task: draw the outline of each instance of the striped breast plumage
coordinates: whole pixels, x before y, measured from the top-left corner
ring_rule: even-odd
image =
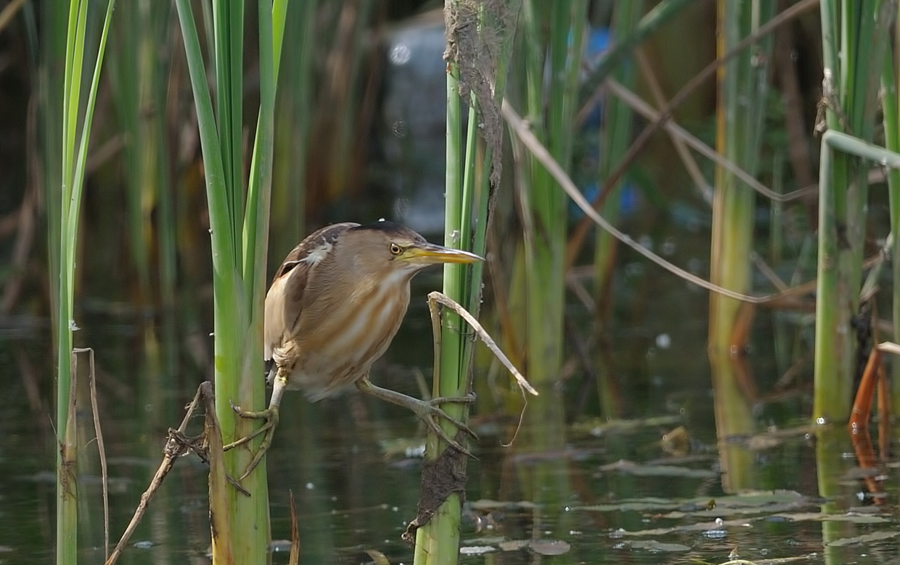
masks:
[[[399,328],[409,303],[409,273],[397,273],[380,280],[373,277],[335,281],[318,280],[313,268],[307,290],[311,300],[300,313],[294,336],[290,339],[294,362],[293,369],[288,380],[288,388],[303,390],[310,400],[319,400],[333,395],[367,375],[372,364],[384,354]],[[326,300],[313,300],[315,296],[324,294],[320,285],[336,285],[345,286],[340,292],[328,293],[345,297],[340,303],[330,303]],[[318,321],[314,328],[313,319]]]

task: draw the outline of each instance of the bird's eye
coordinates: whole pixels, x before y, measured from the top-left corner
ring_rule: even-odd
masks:
[[[390,253],[395,256],[400,255],[402,251],[403,251],[401,247],[395,243],[391,243],[390,248]]]

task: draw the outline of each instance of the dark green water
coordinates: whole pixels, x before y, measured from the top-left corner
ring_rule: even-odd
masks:
[[[895,563],[900,561],[900,531],[896,518],[898,461],[889,452],[870,470],[863,469],[843,428],[816,437],[811,430],[765,434],[808,423],[809,390],[806,384],[766,399],[782,371],[774,339],[784,319],[761,313],[750,359],[760,398],[753,405],[753,433],[718,441],[709,363],[705,351],[705,295],[662,281],[662,292],[650,285],[639,292],[657,294],[660,305],[651,312],[628,306],[617,333],[617,355],[624,360],[618,374],[627,424],[611,425],[593,419],[593,400],[565,431],[566,442],[549,450],[532,450],[527,429],[509,449],[499,446],[510,439],[489,414],[476,414],[475,424],[482,438],[469,469],[461,564],[576,563],[724,563],[732,552],[746,560],[796,559],[808,563]],[[421,464],[419,457],[385,453],[392,439],[422,440],[422,427],[403,410],[354,394],[311,405],[299,394],[288,394],[268,462],[275,563],[286,563],[290,526],[289,501],[292,492],[298,512],[302,563],[371,563],[366,550],[379,550],[393,563],[412,563],[412,549],[399,539],[416,510]],[[175,375],[153,362],[133,313],[84,314],[80,339],[97,350],[100,406],[110,473],[111,537],[116,542],[159,463],[167,426],[176,426],[203,373],[188,360],[186,339],[179,342]],[[0,405],[0,564],[44,564],[54,560],[54,452],[49,395],[52,366],[49,324],[21,322],[0,334],[0,357],[5,388]],[[194,457],[179,459],[120,561],[125,564],[208,563],[209,540],[205,467]],[[426,371],[431,355],[423,288],[419,290],[400,336],[372,375],[376,382],[417,395],[413,369]],[[103,563],[102,498],[89,407],[79,408],[85,445],[79,477],[81,563]],[[572,406],[585,389],[578,371],[559,385]],[[37,378],[42,406],[30,408],[24,378]],[[875,505],[865,478],[874,478],[886,505]],[[525,426],[545,425],[526,411]],[[686,439],[670,439],[682,426]]]

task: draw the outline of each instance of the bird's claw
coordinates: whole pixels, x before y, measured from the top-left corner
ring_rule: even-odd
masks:
[[[474,393],[470,393],[465,396],[439,397],[425,401],[436,406],[447,403],[451,403],[470,404],[474,403],[477,397]]]
[[[260,435],[264,436],[261,443],[255,452],[250,462],[243,473],[237,480],[241,481],[245,478],[256,468],[271,445],[274,431],[278,424],[279,420],[279,412],[277,407],[273,407],[257,412],[245,411],[231,401],[229,401],[232,408],[239,417],[250,419],[261,419],[266,421],[262,426],[246,436],[223,447],[226,451],[247,443]]]
[[[437,419],[443,419],[454,425],[457,429],[462,431],[468,435],[473,439],[478,440],[477,434],[472,430],[462,421],[447,414],[439,405],[446,403],[469,403],[474,402],[475,398],[473,394],[465,397],[440,397],[425,401],[421,401],[424,408],[421,413],[417,414],[430,430],[450,445],[467,456],[476,459],[474,455],[457,441],[449,436],[439,424]]]
[[[447,414],[439,405],[449,403],[471,403],[475,401],[475,395],[471,394],[464,397],[440,397],[423,401],[431,407],[431,415],[443,418],[467,434],[473,439],[478,440],[477,434],[468,427],[466,423]]]
[[[271,408],[259,411],[248,411],[243,409],[239,406],[234,404],[233,400],[229,399],[229,403],[232,410],[239,416],[246,419],[259,419],[268,420],[272,418],[272,410]]]

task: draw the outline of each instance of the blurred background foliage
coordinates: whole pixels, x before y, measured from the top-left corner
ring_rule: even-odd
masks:
[[[277,102],[269,272],[305,233],[328,222],[391,217],[434,237],[442,228],[445,93],[442,4],[434,0],[322,1],[291,2]],[[78,259],[76,313],[120,326],[179,388],[210,367],[211,294],[208,225],[196,123],[175,11],[168,2],[134,1],[117,6],[92,137]],[[626,3],[635,11],[623,15],[624,2],[583,0],[568,15],[577,25],[551,29],[551,13],[521,16],[507,98],[541,132],[540,119],[548,119],[545,141],[589,200],[601,197],[607,218],[650,248],[707,280],[711,274],[713,162],[685,155],[684,142],[660,128],[647,138],[608,197],[605,184],[648,121],[605,88],[593,89],[594,72],[606,49],[654,9],[669,3],[677,8],[620,59],[614,73],[603,75],[658,110],[716,58],[716,1]],[[562,239],[544,249],[549,262],[537,269],[559,283],[559,323],[551,327],[560,348],[544,371],[549,382],[574,382],[563,399],[567,421],[592,412],[614,417],[635,410],[621,390],[640,391],[652,386],[644,354],[655,332],[613,338],[620,318],[633,326],[656,315],[705,324],[704,301],[654,301],[660,278],[686,292],[677,282],[598,235],[577,208],[556,195],[552,219],[527,214],[521,188],[531,180],[520,146],[506,138],[504,185],[495,194],[489,240],[485,315],[504,344],[527,368],[541,343],[515,330],[524,326],[513,317],[525,296],[522,254],[535,218],[548,223]],[[57,167],[44,149],[58,143],[61,15],[52,2],[9,2],[0,29],[0,326],[24,333],[43,331],[50,315],[47,189],[60,183]],[[744,52],[767,89],[754,92],[752,173],[764,184],[786,193],[814,185],[818,160],[813,128],[821,92],[822,52],[818,10],[812,5],[765,37],[768,47],[752,46]],[[741,212],[751,219],[749,248],[786,281],[798,283],[814,278],[815,197],[780,204],[756,198]],[[810,371],[811,325],[801,314],[813,308],[808,294],[787,304],[788,336],[764,348],[775,352],[768,386],[801,363]],[[671,120],[710,147],[717,147],[717,82],[712,74],[683,98]],[[48,397],[51,356],[29,358],[34,382],[25,387],[36,411]],[[558,82],[550,63],[530,61],[556,40],[572,82]],[[245,57],[245,106],[256,107],[256,57]],[[482,395],[480,410],[489,411],[510,401],[494,390]],[[872,216],[886,226],[887,211],[881,194],[873,194]],[[247,9],[246,48],[255,50],[255,12]],[[798,2],[772,0],[765,17],[775,17]],[[245,148],[251,144],[255,113],[245,111]],[[754,268],[750,287],[771,288],[761,269]],[[747,15],[749,28],[735,31],[735,43],[761,22]],[[76,334],[78,345],[93,341],[90,330]],[[105,384],[131,396],[124,381]],[[208,16],[206,3],[197,3],[196,12]],[[542,282],[528,301],[548,290]]]
[[[795,287],[796,292],[762,305],[724,299],[670,273],[598,229],[566,196],[518,135],[504,135],[502,180],[492,196],[481,320],[543,394],[530,405],[518,450],[551,453],[593,420],[674,413],[716,422],[702,430],[708,442],[810,417],[813,408],[819,153],[816,127],[843,128],[841,112],[853,119],[849,132],[882,145],[897,131],[896,115],[877,109],[877,83],[896,99],[895,57],[867,67],[865,48],[841,74],[839,94],[823,97],[822,76],[830,54],[868,47],[894,55],[892,2],[882,0],[724,0],[524,0],[517,26],[505,98],[587,199],[634,242],[698,277],[756,297]],[[143,437],[146,459],[158,457],[158,447],[145,439],[162,437],[199,381],[212,375],[212,295],[209,224],[197,124],[177,15],[171,3],[153,0],[118,0],[93,125],[77,257],[74,344],[96,348],[102,413],[116,412],[120,449],[132,448],[126,438]],[[299,0],[290,3],[277,95],[268,279],[283,257],[309,231],[335,221],[399,220],[437,241],[444,227],[446,72],[442,3],[435,0]],[[53,229],[60,184],[61,102],[66,14],[53,1],[11,1],[0,7],[0,313],[2,383],[22,392],[52,454],[48,418],[53,387],[51,268],[59,259]],[[860,375],[876,332],[894,329],[882,317],[900,303],[881,292],[861,302],[858,286],[865,270],[867,288],[890,285],[896,269],[868,269],[883,260],[892,214],[887,190],[839,192],[838,207],[855,198],[856,207],[839,212],[854,223],[852,245],[834,244],[858,253],[846,259],[844,296],[824,305],[840,312],[844,342],[821,350],[847,351],[852,376]],[[522,398],[483,349],[476,352],[478,402],[472,419],[487,446],[507,440],[516,424]],[[384,361],[382,378],[413,393],[430,361],[427,314],[417,302]],[[490,496],[563,505],[571,490],[564,457],[522,467],[519,483],[486,475],[481,485]],[[319,408],[339,423],[324,436],[337,445],[340,432],[358,432],[370,414],[354,396],[339,410],[315,407],[297,395],[284,437],[297,438],[310,463],[321,454]],[[255,10],[245,10],[243,178],[247,178],[259,94]],[[752,452],[726,453],[722,450],[723,491],[775,486],[756,475]],[[317,481],[346,482],[354,502],[369,490],[365,476],[313,469]],[[836,46],[820,22],[827,13],[840,13],[852,45]],[[847,159],[845,177],[885,185],[884,171]],[[212,34],[209,2],[193,2],[207,61]],[[105,4],[90,3],[94,35]],[[672,118],[660,128],[652,124],[660,112]],[[411,502],[414,490],[396,486]],[[438,286],[424,275],[416,284]],[[371,406],[376,418],[387,408]]]

